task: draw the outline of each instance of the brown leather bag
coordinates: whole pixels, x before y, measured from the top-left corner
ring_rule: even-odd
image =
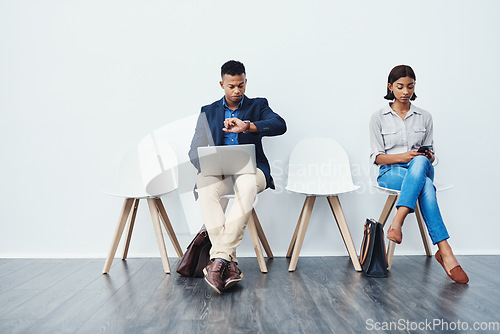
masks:
[[[207,232],[204,225],[189,245],[186,251],[180,260],[176,271],[181,275],[191,277],[191,276],[198,277],[204,277],[203,268],[207,265],[210,260],[210,256],[209,253],[212,246]]]

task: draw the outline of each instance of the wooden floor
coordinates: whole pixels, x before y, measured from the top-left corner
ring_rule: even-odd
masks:
[[[423,256],[396,256],[388,279],[368,278],[355,271],[347,257],[300,257],[296,272],[287,272],[289,260],[283,257],[267,261],[269,274],[260,274],[256,258],[240,258],[240,266],[245,276],[241,283],[222,295],[214,294],[202,279],[181,277],[176,273],[165,275],[159,258],[133,258],[126,261],[115,260],[109,275],[101,275],[104,259],[0,259],[0,333],[368,333],[367,327],[401,319],[416,322],[439,319],[449,322],[494,322],[500,322],[500,256],[462,256],[458,258],[471,280],[469,285],[454,284],[434,259]],[[424,333],[427,331],[409,330],[404,332]],[[175,269],[176,260],[172,258],[171,263]],[[431,333],[447,332],[440,330]]]

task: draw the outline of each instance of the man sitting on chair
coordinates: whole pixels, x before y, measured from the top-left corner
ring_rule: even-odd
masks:
[[[240,244],[256,198],[256,194],[269,187],[275,189],[270,172],[270,166],[262,148],[261,137],[266,136],[274,136],[283,134],[286,130],[286,123],[280,116],[272,111],[266,98],[249,98],[244,95],[247,81],[244,65],[238,61],[231,60],[222,65],[220,86],[224,89],[224,97],[209,105],[202,107],[189,153],[190,160],[200,173],[200,166],[197,149],[203,146],[214,145],[219,146],[224,145],[255,144],[257,173],[228,176],[206,176],[199,173],[197,179],[197,188],[203,219],[212,243],[210,254],[211,261],[204,269],[205,281],[219,293],[240,281],[243,275],[237,265],[236,249]],[[235,196],[233,204],[226,217],[219,197],[234,191]]]

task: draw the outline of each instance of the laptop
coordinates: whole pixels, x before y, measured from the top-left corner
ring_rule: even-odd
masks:
[[[254,174],[256,171],[256,165],[255,144],[243,144],[241,145],[213,146],[201,147],[197,148],[201,170],[201,174],[205,176],[236,175],[245,174]]]

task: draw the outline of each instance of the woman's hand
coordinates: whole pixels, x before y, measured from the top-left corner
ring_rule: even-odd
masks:
[[[410,162],[413,158],[419,155],[425,155],[425,153],[420,153],[416,150],[411,150],[407,152],[401,154],[401,162],[406,162],[406,163]]]
[[[420,153],[416,150],[411,150],[409,151],[404,153],[398,154],[379,154],[376,158],[376,164],[381,165],[386,165],[400,163],[402,162],[407,163],[411,161],[415,156],[421,155],[425,155],[424,153]]]
[[[428,158],[431,163],[433,163],[435,159],[435,157],[432,151],[428,150],[425,151],[425,156]]]

